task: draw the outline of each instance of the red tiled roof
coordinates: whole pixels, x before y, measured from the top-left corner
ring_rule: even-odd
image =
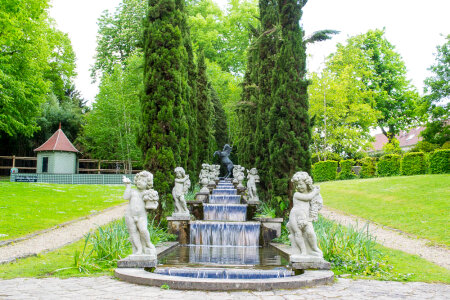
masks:
[[[46,142],[39,147],[33,150],[36,152],[41,151],[56,151],[75,152],[79,152],[73,145],[69,140],[61,129],[58,129]]]
[[[395,135],[395,137],[399,142],[401,148],[415,145],[420,141],[422,140],[422,137],[419,137],[419,134],[426,128],[424,127],[416,127],[418,128],[414,128],[409,131],[402,131],[397,135]],[[383,146],[384,145],[388,143],[388,140],[384,134],[381,133],[374,136],[375,138],[375,142],[373,143],[374,151],[381,151]]]

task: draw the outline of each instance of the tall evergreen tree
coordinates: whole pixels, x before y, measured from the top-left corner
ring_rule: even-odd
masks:
[[[225,111],[217,93],[215,89],[210,85],[209,91],[215,114],[214,125],[214,136],[216,147],[217,149],[222,148],[225,144],[229,143],[228,139],[227,126],[227,121]]]
[[[176,1],[170,0],[150,0],[144,33],[144,91],[141,99],[142,127],[140,132],[139,143],[144,156],[144,166],[154,174],[155,187],[161,194],[160,214],[167,204],[165,195],[169,195],[174,178],[173,171],[176,166],[186,167],[187,157],[189,152],[188,137],[188,124],[185,114],[188,76],[186,65],[188,58],[182,31],[183,23],[183,5]]]
[[[270,164],[270,158],[267,154],[267,146],[270,141],[270,135],[268,125],[269,113],[272,102],[272,72],[274,68],[279,40],[277,27],[279,20],[278,6],[276,0],[260,0],[259,2],[261,25],[262,32],[258,41],[258,68],[259,72],[258,83],[259,91],[257,107],[255,143],[255,166],[258,168],[261,179],[261,191],[267,191],[270,181],[268,175]]]
[[[271,191],[273,195],[285,195],[287,190],[291,197],[293,189],[289,178],[298,170],[310,172],[310,159],[309,146],[311,135],[308,108],[306,69],[306,60],[305,47],[303,41],[303,32],[299,24],[302,12],[302,7],[306,4],[306,0],[279,0],[279,12],[282,37],[273,75],[272,88],[272,104],[269,115],[269,132],[271,139],[269,144],[270,162],[270,174],[272,185]]]
[[[211,162],[212,158],[212,152],[214,148],[212,136],[213,126],[213,122],[212,122],[214,113],[209,90],[208,79],[207,79],[205,59],[203,51],[198,54],[198,66],[197,85],[198,113],[197,117],[199,154],[198,158],[200,163],[207,162]]]

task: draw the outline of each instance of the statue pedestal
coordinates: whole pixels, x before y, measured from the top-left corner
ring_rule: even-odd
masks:
[[[146,254],[138,255],[132,254],[125,258],[118,261],[118,268],[152,268],[156,267],[157,263],[157,259],[156,255],[152,255]]]
[[[243,186],[239,186],[239,184],[236,188],[237,190],[237,194],[243,196],[245,194],[246,188]]]
[[[190,215],[183,214],[174,214],[170,217],[167,217],[168,225],[168,231],[169,233],[177,235],[177,241],[181,244],[189,244],[190,240],[189,229]]]
[[[213,189],[215,189],[216,186],[215,183],[212,183],[210,182],[207,187],[208,187],[209,191],[209,193],[212,193]]]
[[[330,270],[332,265],[321,257],[304,256],[300,255],[290,255],[290,262],[294,270],[304,270],[308,269],[325,270]]]
[[[196,201],[198,201],[204,203],[208,203],[209,195],[209,189],[208,192],[202,191],[198,192],[195,196]]]
[[[265,246],[269,245],[274,238],[277,238],[281,236],[281,225],[283,221],[283,218],[267,218],[259,217],[261,218],[256,218],[254,219],[261,222],[260,233],[260,244],[261,246]]]
[[[189,209],[191,215],[194,216],[195,220],[203,220],[203,205],[204,201],[200,201],[194,200],[196,201],[188,201],[186,202]],[[205,202],[207,202],[206,200]]]

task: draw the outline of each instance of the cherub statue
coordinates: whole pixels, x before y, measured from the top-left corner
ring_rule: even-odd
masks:
[[[240,188],[244,189],[243,182],[243,181],[245,178],[245,172],[244,174],[245,168],[239,165],[236,171],[236,174],[232,174],[234,175],[232,176],[236,178],[238,183],[237,187]],[[255,190],[256,192],[256,187]],[[258,178],[259,180],[259,177]]]
[[[189,211],[186,204],[185,195],[190,187],[191,183],[188,175],[186,175],[185,170],[181,167],[177,167],[174,171],[176,176],[175,181],[175,185],[172,191],[172,195],[174,200],[175,209],[174,214],[181,215],[189,215]]]
[[[202,163],[202,168],[199,175],[200,183],[202,186],[201,190],[199,191],[202,193],[209,193],[209,188],[208,190],[207,186],[209,182],[209,165],[204,163],[203,165]]]
[[[208,171],[209,183],[207,184],[211,185],[215,185],[216,184],[215,182],[215,178],[216,178],[214,165],[208,165]]]
[[[293,182],[295,188],[295,192],[293,196],[293,207],[291,210],[287,227],[290,233],[289,238],[291,242],[292,249],[296,256],[305,257],[323,257],[322,251],[318,248],[316,236],[312,222],[317,220],[318,212],[322,207],[323,203],[319,187],[314,186],[311,177],[305,172],[296,172],[290,181]]]
[[[253,169],[247,170],[248,174],[247,177],[248,181],[247,182],[247,186],[248,200],[251,201],[259,201],[259,198],[257,194],[256,183],[259,183],[260,179],[258,172],[256,168],[251,168]]]
[[[220,170],[220,165],[213,165],[214,172],[215,176],[215,180],[219,180]]]
[[[233,168],[233,173],[232,171],[233,177],[233,184],[238,184],[237,175],[237,174],[241,167],[240,165],[234,165]]]
[[[149,209],[157,209],[159,197],[157,191],[153,190],[153,174],[147,171],[143,171],[135,175],[134,182],[137,189],[131,189],[131,183],[130,179],[124,176],[122,180],[126,187],[123,197],[130,202],[125,213],[125,219],[129,233],[130,239],[132,246],[132,251],[134,255],[148,255],[153,256],[156,260],[156,251],[154,246],[151,242],[147,226],[148,225],[146,208]]]

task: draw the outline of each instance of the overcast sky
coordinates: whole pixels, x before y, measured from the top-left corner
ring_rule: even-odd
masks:
[[[318,43],[308,47],[308,70],[317,72],[323,65],[324,58],[335,50],[336,43],[343,43],[348,37],[367,32],[369,29],[386,28],[386,38],[396,47],[396,51],[401,54],[408,70],[408,77],[421,93],[423,88],[423,80],[431,74],[426,69],[435,62],[433,55],[437,45],[444,43],[445,39],[441,34],[450,34],[450,0],[333,0],[310,0],[304,8],[301,23],[307,35],[315,31],[323,29],[334,29],[342,32],[330,41]],[[77,71],[78,75],[75,81],[76,87],[89,102],[93,101],[98,90],[97,85],[91,83],[89,68],[94,64],[93,58],[96,46],[97,20],[104,10],[114,11],[122,0],[52,0],[51,16],[56,20],[57,26],[61,31],[68,33],[77,57]],[[223,7],[227,0],[214,0]]]

